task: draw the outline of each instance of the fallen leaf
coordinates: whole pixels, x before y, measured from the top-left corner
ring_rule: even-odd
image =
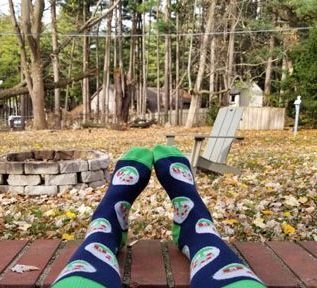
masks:
[[[11,268],[11,271],[18,273],[22,273],[30,271],[34,271],[39,270],[39,268],[35,266],[26,265],[20,264],[16,264],[15,266]]]

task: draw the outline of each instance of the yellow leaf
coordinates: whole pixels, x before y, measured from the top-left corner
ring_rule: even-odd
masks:
[[[238,220],[234,219],[227,219],[223,221],[221,221],[225,224],[234,225],[234,224],[238,224],[240,222]]]
[[[52,217],[56,216],[56,212],[55,209],[51,209],[43,213],[43,216],[47,217],[54,216]]]
[[[298,201],[302,204],[305,204],[308,200],[308,198],[304,196],[302,197],[300,197]]]
[[[269,216],[274,214],[274,212],[270,210],[265,210],[261,211],[262,213],[263,214]]]
[[[286,217],[291,217],[291,213],[288,211],[287,211],[282,214]]]
[[[74,240],[74,234],[71,234],[65,233],[62,235],[62,239],[65,240],[69,240],[67,241],[71,240]]]
[[[296,230],[292,225],[285,223],[282,224],[282,229],[285,234],[293,234],[297,231]]]
[[[65,214],[68,218],[73,219],[77,217],[77,215],[73,212],[69,211],[68,210]]]

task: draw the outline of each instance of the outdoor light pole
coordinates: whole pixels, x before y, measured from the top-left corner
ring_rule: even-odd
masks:
[[[299,115],[301,100],[301,96],[297,96],[297,98],[294,102],[295,108],[296,115],[295,113],[295,118],[294,131],[294,135],[296,135],[298,129]]]

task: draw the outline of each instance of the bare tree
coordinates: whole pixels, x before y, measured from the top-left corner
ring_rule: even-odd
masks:
[[[200,50],[200,54],[199,65],[197,76],[194,88],[194,92],[192,96],[190,107],[186,123],[186,127],[189,128],[193,126],[195,121],[195,117],[197,114],[201,105],[201,96],[200,91],[205,69],[205,65],[207,52],[207,48],[209,37],[209,35],[211,31],[213,20],[214,11],[215,5],[210,5],[208,11],[206,18],[207,16],[207,22],[206,27],[201,44]]]
[[[52,45],[53,51],[57,49],[58,45],[57,29],[56,20],[56,0],[52,0],[50,1],[51,9],[51,14],[52,36]],[[54,88],[54,103],[55,125],[55,129],[60,129],[61,127],[61,120],[60,99],[60,88],[56,88],[55,90]],[[59,82],[59,57],[57,54],[53,54],[52,56],[53,72],[54,78],[54,82]]]
[[[32,0],[27,0],[21,1],[21,21],[20,26],[17,20],[16,14],[12,0],[9,0],[10,13],[13,25],[20,45],[21,61],[23,73],[27,84],[28,91],[31,97],[32,101],[34,119],[33,126],[36,129],[43,129],[47,128],[47,123],[45,117],[44,92],[43,69],[43,65],[41,52],[40,41],[42,22],[41,22],[45,5],[44,0],[36,0],[33,5]],[[29,47],[30,56],[29,58],[27,51]]]

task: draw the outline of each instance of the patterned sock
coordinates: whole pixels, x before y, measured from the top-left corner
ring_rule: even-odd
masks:
[[[127,239],[128,221],[128,215],[131,205],[147,184],[149,180],[153,163],[153,154],[149,149],[135,147],[128,151],[117,163],[112,178],[111,183],[104,197],[94,213],[90,224],[88,228],[84,242],[81,244],[55,282],[52,288],[112,288],[121,287],[121,281],[118,262],[116,256],[120,247],[124,245]]]
[[[190,275],[191,287],[200,288],[210,287],[217,288],[223,287],[230,288],[261,288],[265,287],[253,272],[243,264],[237,256],[226,244],[220,237],[214,226],[211,215],[203,202],[196,189],[189,162],[177,148],[170,146],[157,145],[153,150],[154,161],[154,165],[157,177],[171,199],[174,208],[173,229],[172,233],[173,241],[177,244],[179,248],[190,260]]]

